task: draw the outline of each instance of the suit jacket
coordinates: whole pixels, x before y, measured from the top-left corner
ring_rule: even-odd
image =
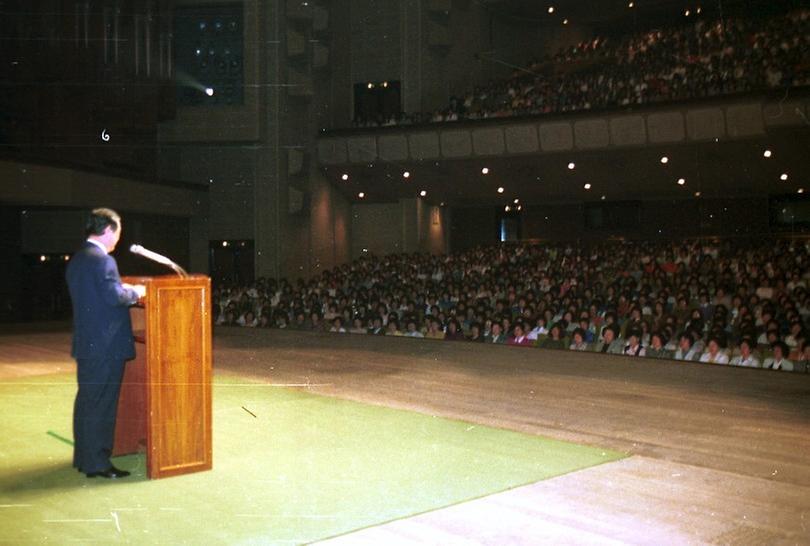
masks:
[[[66,278],[72,302],[74,329],[72,343],[72,356],[77,359],[102,359],[129,360],[135,356],[133,335],[128,307],[138,300],[137,292],[122,286],[115,259],[107,254],[93,243],[87,242],[72,257],[67,267]]]

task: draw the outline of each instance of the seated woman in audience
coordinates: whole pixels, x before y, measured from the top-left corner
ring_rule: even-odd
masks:
[[[428,329],[425,335],[425,338],[442,340],[445,339],[445,333],[442,328],[438,318],[430,318],[428,325]]]
[[[644,357],[646,353],[646,349],[640,344],[641,331],[633,329],[629,331],[627,342],[623,350],[623,354],[627,356],[635,356]]]
[[[484,337],[481,331],[481,325],[477,322],[473,322],[470,326],[470,333],[467,341],[476,342],[484,342]]]
[[[364,335],[368,333],[366,328],[363,325],[362,317],[356,316],[353,321],[352,326],[348,331],[353,334],[362,334]]]
[[[561,322],[557,322],[550,328],[548,336],[539,342],[538,347],[546,349],[565,349],[566,347],[562,334],[564,330],[564,326]]]
[[[712,336],[709,340],[706,352],[703,353],[700,358],[700,362],[707,363],[724,364],[728,364],[729,362],[728,356],[720,349],[724,344],[718,336]]]
[[[653,332],[650,337],[650,345],[646,347],[645,356],[649,358],[666,359],[672,358],[672,352],[666,349],[666,339],[661,332]]]
[[[754,355],[752,351],[754,347],[753,341],[749,338],[743,338],[739,343],[739,350],[740,354],[734,357],[730,360],[730,364],[732,365],[748,367],[755,367],[757,368],[761,366],[760,362],[756,356]]]
[[[572,337],[572,342],[569,347],[569,350],[581,351],[585,351],[589,350],[589,344],[585,340],[585,330],[580,327],[574,330]]]
[[[765,359],[763,364],[763,368],[785,371],[794,371],[793,363],[786,358],[788,351],[787,345],[783,341],[778,341],[773,344],[773,356]]]
[[[404,335],[399,331],[399,325],[398,321],[394,318],[389,318],[387,325],[386,323],[385,335],[390,336],[400,336]],[[367,333],[364,330],[363,333]]]
[[[539,336],[543,336],[547,334],[548,330],[546,326],[547,322],[544,316],[538,316],[536,320],[534,328],[528,332],[527,336],[530,340],[535,341],[537,340]]]
[[[453,318],[448,321],[444,339],[448,341],[463,341],[466,339],[462,330],[457,320]]]
[[[403,335],[406,337],[420,338],[424,338],[424,335],[418,329],[416,320],[412,318],[409,318],[406,324],[406,331]]]
[[[691,332],[685,331],[679,337],[678,347],[673,356],[674,360],[689,361],[697,361],[700,357],[700,352],[694,345],[694,339]]]
[[[513,336],[509,338],[508,343],[509,345],[524,346],[532,346],[533,342],[529,339],[524,330],[525,326],[523,322],[518,322],[513,329]]]
[[[346,333],[346,329],[343,327],[342,320],[342,316],[335,316],[332,320],[332,325],[328,332],[335,333]]]

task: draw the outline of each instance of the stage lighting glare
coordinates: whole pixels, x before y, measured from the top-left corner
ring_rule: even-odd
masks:
[[[358,194],[358,198],[362,199],[365,198],[365,193],[363,192],[359,192]]]
[[[345,174],[342,174],[341,178],[343,181],[347,181],[349,179],[349,175],[347,173],[343,173]]]
[[[481,169],[481,173],[485,175],[489,173],[489,169],[488,167],[484,167]]]
[[[497,192],[500,194],[504,193],[504,191],[505,191],[503,187],[498,187]]]
[[[763,156],[766,158],[770,158],[772,155],[772,151],[770,150],[766,150],[763,152]]]
[[[789,180],[788,179],[788,174],[786,173],[784,173],[780,175],[780,180],[785,181]]]
[[[661,163],[663,164],[667,164],[669,160],[667,156],[662,156],[660,160]]]
[[[575,169],[575,163],[573,162],[569,162],[567,166],[568,169],[571,170]]]
[[[585,190],[590,190],[592,186],[591,185],[590,183],[585,183],[583,187],[584,187]]]
[[[679,178],[677,182],[678,185],[684,185],[686,181],[685,180],[684,178]]]
[[[425,197],[427,195],[427,191],[423,190],[421,190],[419,194],[421,197]]]
[[[210,87],[207,87],[205,90],[206,95],[210,97],[214,95],[214,89]]]

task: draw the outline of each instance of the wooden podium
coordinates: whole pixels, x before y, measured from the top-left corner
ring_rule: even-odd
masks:
[[[212,377],[211,298],[210,279],[202,275],[182,277],[177,276],[127,277],[122,282],[146,285],[146,296],[130,310],[136,343],[136,358],[126,364],[118,406],[113,456],[146,451],[147,477],[155,479],[212,469]]]

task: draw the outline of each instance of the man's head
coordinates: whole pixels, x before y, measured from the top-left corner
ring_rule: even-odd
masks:
[[[104,245],[108,252],[112,252],[115,248],[121,236],[121,220],[119,215],[113,210],[106,208],[98,208],[92,210],[86,221],[85,228],[85,233],[88,238],[95,240]]]

